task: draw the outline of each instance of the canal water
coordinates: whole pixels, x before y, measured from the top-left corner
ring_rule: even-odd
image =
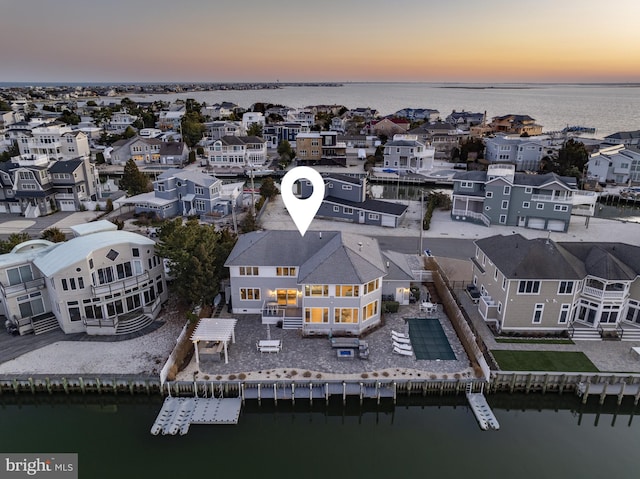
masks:
[[[192,425],[186,436],[152,436],[149,431],[163,403],[160,397],[51,396],[43,397],[0,397],[0,452],[45,453],[78,453],[80,478],[277,477],[355,477],[520,478],[625,478],[636,477],[640,468],[640,416],[640,407],[634,407],[631,401],[616,407],[615,400],[600,407],[595,397],[583,406],[576,396],[532,395],[490,395],[488,399],[501,426],[500,431],[482,431],[463,397],[399,398],[399,404],[352,403],[310,404],[246,404],[236,426]]]

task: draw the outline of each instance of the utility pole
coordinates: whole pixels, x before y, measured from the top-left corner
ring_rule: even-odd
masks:
[[[420,199],[420,210],[419,229],[420,233],[419,240],[419,255],[422,256],[423,254],[423,233],[424,211],[424,190],[420,189],[419,190],[421,196]]]

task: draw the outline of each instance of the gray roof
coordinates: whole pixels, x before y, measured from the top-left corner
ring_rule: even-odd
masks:
[[[160,147],[159,153],[161,156],[174,155],[178,156],[183,155],[185,148],[185,142],[163,142]]]
[[[615,280],[633,280],[640,272],[640,246],[635,246],[622,243],[567,242],[559,244],[573,255],[583,261],[588,274],[604,279]]]
[[[519,234],[507,235],[498,235],[474,241],[475,243],[507,278],[514,279],[538,279],[577,280],[586,277],[586,271],[581,261],[563,248],[559,247],[555,242],[543,238],[527,239]]]
[[[412,271],[408,264],[406,255],[398,252],[386,250],[382,252],[387,272],[387,276],[385,276],[385,281],[410,281],[414,280]]]
[[[57,161],[48,169],[50,173],[71,173],[77,169],[82,164],[84,160],[80,159],[70,159],[72,160]]]
[[[475,171],[459,171],[454,174],[452,178],[454,180],[468,181],[481,182],[485,182],[487,178],[487,171],[473,170]]]
[[[334,173],[330,173],[325,176],[325,179],[331,180],[335,180],[349,183],[353,184],[360,185],[362,180],[358,178],[351,176],[342,174]]]
[[[342,232],[309,232],[303,237],[296,231],[271,230],[271,231],[254,232],[241,235],[226,261],[225,266],[295,266],[299,268],[298,283],[315,284],[362,284],[385,275],[385,268],[377,241],[368,237]]]
[[[356,209],[360,209],[383,214],[387,214],[397,216],[402,216],[409,206],[382,200],[368,199],[362,202],[356,202],[347,200],[333,196],[328,196],[323,200],[329,203],[342,205]]]

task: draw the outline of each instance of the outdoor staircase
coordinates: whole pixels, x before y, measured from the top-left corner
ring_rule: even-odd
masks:
[[[303,319],[300,317],[286,317],[286,315],[283,319],[283,326],[282,324],[283,329],[289,329],[293,330],[298,329],[302,329],[303,325]]]
[[[32,323],[34,335],[38,335],[41,334],[58,329],[59,329],[59,324],[57,319],[53,313],[45,313],[31,318]]]
[[[640,341],[640,328],[634,327],[623,327],[623,334],[621,340],[624,341]]]
[[[116,329],[116,335],[121,335],[133,333],[140,331],[148,326],[154,322],[153,318],[143,313],[139,313],[132,315],[127,315],[123,317],[121,316],[118,321],[118,325]]]
[[[571,339],[575,341],[588,341],[586,340],[595,341],[601,341],[602,339],[600,333],[597,329],[589,328],[575,328]]]

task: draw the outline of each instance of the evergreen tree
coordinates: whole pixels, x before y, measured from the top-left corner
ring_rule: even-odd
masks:
[[[47,229],[42,232],[41,238],[52,242],[57,243],[66,241],[66,236],[58,227],[52,227]]]
[[[150,184],[149,180],[145,174],[139,171],[138,167],[133,159],[129,159],[125,165],[122,178],[120,180],[119,185],[120,189],[126,191],[129,196],[135,195],[150,191]]]
[[[274,180],[270,177],[266,177],[262,182],[260,189],[260,195],[267,199],[273,199],[279,192],[279,191],[275,184]]]
[[[13,233],[9,235],[8,240],[0,240],[0,254],[10,253],[14,247],[23,242],[30,240],[32,238],[26,233]]]

